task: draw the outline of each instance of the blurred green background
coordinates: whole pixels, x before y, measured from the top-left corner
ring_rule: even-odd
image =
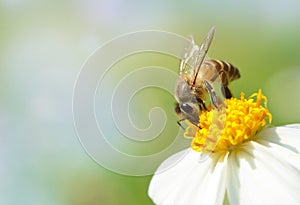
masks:
[[[269,99],[269,108],[273,115],[273,125],[300,122],[300,97],[299,93],[300,83],[300,1],[251,1],[247,2],[237,1],[149,1],[110,1],[82,0],[74,1],[0,0],[0,7],[0,89],[1,94],[0,121],[0,204],[74,204],[152,204],[146,193],[151,176],[143,177],[122,176],[111,172],[96,164],[85,152],[75,134],[72,117],[72,97],[73,87],[81,67],[89,55],[105,42],[119,35],[139,30],[151,29],[169,31],[185,36],[192,34],[197,42],[200,42],[211,26],[215,24],[217,31],[209,53],[209,57],[230,61],[240,69],[242,78],[230,86],[236,96],[242,91],[249,95],[261,88]],[[173,98],[160,91],[151,90],[153,96],[159,100],[172,120],[172,129],[179,129],[174,122],[177,118],[173,112]],[[141,117],[147,119],[144,115],[150,108],[151,103],[144,102],[138,113],[133,109],[133,119],[137,121]],[[176,72],[178,62],[171,61],[165,65]],[[160,56],[156,60],[161,63],[164,59]],[[143,97],[139,97],[142,103]]]

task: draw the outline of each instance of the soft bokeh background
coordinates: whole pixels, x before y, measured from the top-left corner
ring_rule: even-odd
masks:
[[[122,176],[108,171],[91,160],[80,145],[74,130],[72,118],[72,95],[74,83],[82,65],[91,53],[105,42],[119,35],[138,30],[150,29],[170,31],[185,36],[192,33],[199,43],[211,26],[216,25],[217,32],[209,53],[211,57],[230,61],[241,69],[242,78],[230,85],[236,96],[242,90],[248,95],[262,88],[269,99],[269,107],[273,114],[275,125],[300,122],[300,97],[299,93],[300,83],[300,1],[253,1],[249,2],[235,1],[163,1],[110,1],[82,0],[74,1],[0,0],[0,87],[1,95],[0,104],[0,204],[108,204],[153,204],[147,195],[147,189],[151,176],[143,177]],[[168,97],[161,106],[170,107],[166,112],[174,118],[173,109],[173,99]],[[164,99],[164,93],[158,91],[155,98]],[[177,70],[176,66],[170,63],[170,69]],[[140,113],[135,113],[134,118],[138,119]],[[177,129],[176,123],[172,126]]]

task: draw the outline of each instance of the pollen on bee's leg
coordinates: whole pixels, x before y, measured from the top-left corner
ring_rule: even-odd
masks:
[[[240,99],[233,98],[229,99],[226,99],[226,113],[220,114],[216,120],[211,116],[217,111],[213,109],[201,111],[199,126],[203,129],[193,129],[185,132],[185,136],[194,136],[191,147],[196,151],[202,152],[211,151],[216,152],[218,151],[229,150],[233,147],[252,139],[260,129],[266,125],[266,120],[267,118],[270,124],[272,120],[272,115],[266,107],[267,99],[262,93],[261,89],[256,93],[255,93],[246,100],[244,92],[240,94]],[[188,123],[188,128],[191,127]],[[263,105],[260,104],[264,101]]]

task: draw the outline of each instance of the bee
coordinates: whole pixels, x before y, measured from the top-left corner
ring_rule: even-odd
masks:
[[[187,120],[196,126],[200,128],[198,125],[200,121],[199,116],[202,110],[206,110],[205,100],[208,94],[213,108],[219,109],[224,102],[224,98],[231,98],[232,94],[228,87],[229,83],[234,80],[240,78],[240,74],[239,69],[227,62],[218,60],[208,59],[207,57],[207,53],[213,38],[216,29],[213,26],[210,30],[200,46],[197,46],[192,38],[190,39],[190,43],[186,50],[184,57],[180,63],[179,76],[175,88],[175,98],[177,102],[176,104],[175,111],[182,119],[176,122],[182,127],[180,121]]]

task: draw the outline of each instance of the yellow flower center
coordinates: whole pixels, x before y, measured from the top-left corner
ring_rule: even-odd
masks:
[[[268,118],[270,124],[272,120],[272,115],[266,107],[267,102],[267,98],[263,95],[261,90],[250,96],[249,99],[245,99],[245,93],[240,93],[240,99],[233,98],[225,100],[226,108],[223,113],[215,109],[211,109],[201,112],[200,117],[199,129],[195,131],[195,127],[190,122],[185,132],[185,137],[191,136],[194,131],[193,140],[191,146],[193,150],[200,152],[215,152],[234,149],[238,145],[242,144],[243,142],[251,140],[257,133],[260,129],[266,125],[266,118]],[[256,102],[253,98],[256,97]],[[260,104],[264,101],[263,105]]]

